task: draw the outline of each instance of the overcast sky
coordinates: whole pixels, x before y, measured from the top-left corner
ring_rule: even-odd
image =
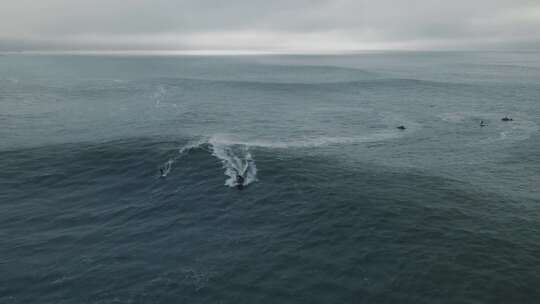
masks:
[[[40,50],[250,50],[259,51],[343,51],[385,49],[413,49],[540,48],[540,0],[0,0],[0,50],[27,49]]]

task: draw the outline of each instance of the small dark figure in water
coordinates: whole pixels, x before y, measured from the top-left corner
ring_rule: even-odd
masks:
[[[160,167],[159,171],[160,169],[160,176],[162,177],[166,176],[164,174],[164,168],[162,167]]]
[[[513,121],[513,119],[506,116],[505,117],[500,120],[507,122],[508,121]]]
[[[488,125],[486,124],[484,124],[486,123],[482,120],[481,119],[480,126],[483,127]]]
[[[242,175],[238,174],[237,174],[236,178],[237,188],[240,190],[242,190],[244,186],[244,183],[245,179]]]
[[[405,130],[407,128],[405,126],[401,125],[402,126],[398,126],[397,129],[401,130]]]

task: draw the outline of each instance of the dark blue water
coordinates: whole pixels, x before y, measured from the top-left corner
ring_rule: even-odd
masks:
[[[336,56],[156,57],[146,56],[70,56],[18,55],[0,56],[0,303],[537,303],[540,298],[540,54],[532,52],[465,52],[401,53],[397,52]],[[237,190],[237,171],[245,177],[243,190]],[[506,115],[514,121],[500,121]]]

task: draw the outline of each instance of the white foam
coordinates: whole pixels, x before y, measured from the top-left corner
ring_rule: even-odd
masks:
[[[514,113],[514,115],[509,115],[515,120],[507,122],[501,121],[501,118],[506,116],[508,114],[498,113],[485,113],[473,111],[469,112],[458,112],[444,113],[437,116],[444,121],[456,124],[464,123],[467,121],[478,123],[481,119],[489,124],[489,130],[494,129],[497,133],[485,133],[490,135],[486,138],[474,142],[484,144],[496,141],[515,141],[526,140],[534,133],[539,131],[540,127],[534,122],[527,119],[527,115],[524,113]]]
[[[233,136],[225,135],[221,134],[212,136],[209,140],[209,144],[230,145],[240,145],[253,147],[281,149],[296,148],[312,148],[343,144],[350,144],[376,142],[387,140],[399,137],[408,132],[399,131],[382,131],[366,135],[350,136],[339,136],[335,137],[327,136],[311,137],[298,140],[282,141],[276,141],[254,140],[249,141],[238,139]]]
[[[172,168],[172,164],[173,164],[175,160],[174,159],[170,159],[166,162],[165,162],[161,168],[161,175],[162,177],[166,177],[170,172]]]
[[[203,137],[189,142],[178,150],[178,155],[174,158],[169,160],[164,167],[166,168],[165,175],[169,173],[174,163],[194,149],[204,149],[220,160],[225,170],[224,174],[228,177],[224,184],[232,188],[238,186],[237,181],[237,176],[240,175],[244,177],[244,181],[243,185],[246,186],[258,180],[257,177],[257,169],[254,158],[250,149],[254,147],[276,149],[305,148],[313,148],[333,145],[363,143],[383,141],[401,136],[409,131],[393,131],[387,130],[366,135],[334,137],[326,136],[314,137],[297,140],[285,141],[243,140],[234,135],[218,134],[208,137]]]
[[[156,90],[152,96],[152,99],[155,100],[155,106],[157,107],[161,107],[161,102],[165,97],[167,93],[167,91],[165,87],[161,85],[159,85]]]
[[[444,121],[454,123],[458,123],[462,122],[469,116],[464,113],[460,112],[452,112],[450,113],[444,113],[437,116]],[[472,116],[474,115],[469,115]]]
[[[168,175],[171,170],[174,163],[194,149],[202,149],[207,150],[206,146],[210,148],[209,152],[215,157],[219,159],[225,169],[225,174],[229,178],[225,181],[225,185],[232,187],[238,186],[237,180],[237,176],[240,175],[244,177],[243,186],[246,186],[256,181],[257,181],[257,169],[252,155],[248,146],[235,143],[229,143],[214,140],[214,136],[210,138],[202,138],[192,141],[181,147],[178,151],[178,155],[174,158],[169,159],[162,167],[163,170],[162,175],[164,177]]]
[[[194,149],[202,147],[204,145],[209,143],[209,140],[206,138],[202,138],[194,140],[193,140],[189,142],[185,145],[180,148],[178,152],[179,152],[179,157],[180,157],[191,150]]]
[[[237,180],[237,176],[240,175],[244,177],[243,186],[246,186],[253,182],[257,181],[257,169],[255,163],[248,146],[241,146],[237,147],[215,143],[211,144],[212,150],[212,155],[220,159],[225,169],[225,173],[229,178],[225,181],[225,185],[232,187],[238,186]]]
[[[513,121],[509,122],[501,122],[498,128],[504,130],[499,133],[499,137],[494,137],[488,138],[482,141],[482,143],[492,142],[499,141],[518,141],[527,140],[534,133],[539,132],[540,128],[537,124],[531,121],[526,120],[522,120],[518,118]]]
[[[162,171],[161,174],[162,177],[166,177],[170,172],[172,169],[174,164],[182,157],[191,150],[196,148],[200,148],[203,145],[207,143],[207,140],[199,139],[201,140],[192,141],[181,147],[178,152],[179,152],[178,155],[168,160],[160,167]]]

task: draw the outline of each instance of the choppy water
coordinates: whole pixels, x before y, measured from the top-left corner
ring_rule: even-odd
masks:
[[[0,303],[538,303],[540,296],[540,54],[532,52],[404,53],[397,52],[336,56],[162,57],[0,55]],[[236,189],[236,172],[243,172],[245,189]],[[515,121],[500,121],[506,115]]]

